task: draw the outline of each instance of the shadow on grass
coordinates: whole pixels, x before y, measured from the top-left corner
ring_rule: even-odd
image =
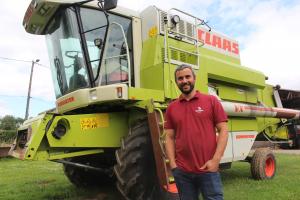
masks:
[[[250,164],[246,162],[234,162],[232,165],[231,169],[223,170],[222,169],[221,174],[223,182],[223,183],[227,183],[234,182],[234,181],[248,179],[246,180],[252,179],[251,173],[250,170]]]
[[[65,188],[66,193],[54,194],[48,194],[44,196],[43,195],[43,199],[52,200],[122,200],[122,198],[119,194],[119,193],[114,187],[110,186],[104,186],[101,188],[76,188],[75,186],[71,186],[67,188]]]

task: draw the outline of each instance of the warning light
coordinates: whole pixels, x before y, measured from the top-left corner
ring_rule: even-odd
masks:
[[[122,87],[118,87],[116,88],[117,90],[117,96],[118,98],[122,98],[123,94],[122,96]]]

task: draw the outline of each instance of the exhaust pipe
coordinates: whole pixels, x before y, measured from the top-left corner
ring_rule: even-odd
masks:
[[[251,117],[268,117],[277,118],[296,119],[300,119],[300,111],[298,110],[281,108],[273,107],[267,107],[248,104],[230,102],[226,101],[221,101],[221,103],[226,113],[230,116]]]

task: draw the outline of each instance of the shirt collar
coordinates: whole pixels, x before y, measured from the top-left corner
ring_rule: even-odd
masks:
[[[190,101],[194,99],[199,99],[201,95],[201,94],[197,89],[196,92],[194,96],[189,100],[185,99],[182,94],[179,96],[179,101],[181,102],[186,101]]]

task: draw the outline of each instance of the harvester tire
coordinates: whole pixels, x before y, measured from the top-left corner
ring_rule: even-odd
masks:
[[[93,170],[89,169],[82,168],[67,164],[63,164],[63,169],[66,176],[69,180],[72,183],[77,187],[84,188],[93,187],[97,187],[109,184],[113,185],[115,178],[108,175],[108,174]],[[75,157],[66,159],[67,161],[72,162],[91,165],[95,167],[103,167],[103,157],[101,156],[86,156],[82,157]],[[108,163],[104,163],[105,168],[109,168],[109,167]]]
[[[251,173],[253,178],[257,180],[266,180],[271,179],[275,176],[276,170],[276,160],[274,155],[271,149],[267,148],[259,148],[257,149],[256,149],[254,154],[251,160]]]
[[[296,149],[300,149],[300,135],[297,135],[296,139],[295,140],[296,145],[295,143],[295,145]]]
[[[150,132],[147,120],[141,120],[131,126],[128,136],[122,139],[121,144],[121,148],[116,151],[116,157],[117,163],[114,168],[114,170],[117,180],[117,187],[123,197],[127,200],[157,200],[155,199],[164,200],[180,200],[177,194],[168,193],[160,188],[157,177],[156,172],[155,162],[153,153]]]

